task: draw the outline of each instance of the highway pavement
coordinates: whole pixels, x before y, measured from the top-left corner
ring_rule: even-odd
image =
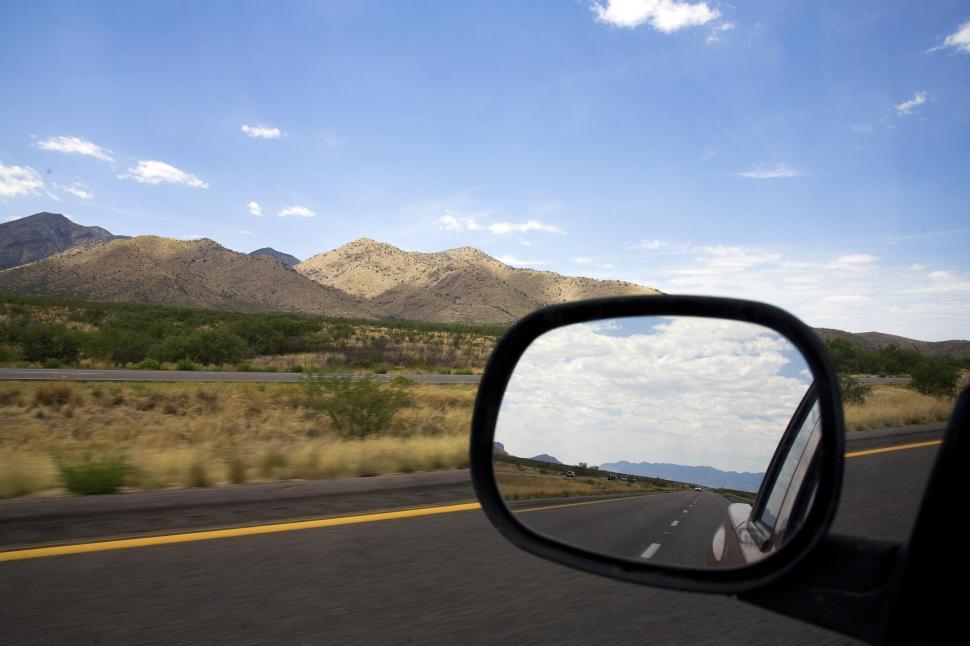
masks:
[[[596,552],[692,567],[705,567],[713,535],[726,516],[728,501],[717,493],[686,491],[643,495],[603,500],[526,508],[518,513],[520,520],[531,529]]]
[[[655,590],[574,571],[519,551],[501,538],[479,511],[467,505],[417,516],[372,515],[340,524],[202,540],[0,562],[0,639],[7,644],[323,644],[530,643],[571,644],[653,643],[664,644],[844,644],[853,640],[748,605],[727,597]],[[901,540],[909,534],[937,447],[923,443],[904,450],[867,449],[847,459],[844,495],[834,531]],[[545,522],[557,522],[552,509],[522,513]],[[676,503],[700,505],[704,497],[689,493]]]

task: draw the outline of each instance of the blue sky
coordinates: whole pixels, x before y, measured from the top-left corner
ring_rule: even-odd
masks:
[[[304,258],[364,235],[418,252],[473,245],[516,266],[640,282],[668,292],[709,293],[765,300],[789,309],[813,325],[888,332],[928,339],[970,338],[970,181],[970,8],[963,2],[753,3],[578,0],[571,2],[5,3],[0,10],[0,88],[0,220],[48,209],[119,233],[211,238],[241,252],[268,245]]]

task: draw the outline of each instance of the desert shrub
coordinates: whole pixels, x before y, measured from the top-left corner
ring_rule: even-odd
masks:
[[[93,448],[86,451],[79,456],[69,457],[62,455],[55,455],[55,464],[60,478],[65,488],[73,494],[88,495],[114,493],[121,487],[127,474],[132,470],[123,454]]]
[[[67,404],[73,399],[75,393],[71,385],[56,383],[44,383],[38,386],[34,393],[34,404],[40,406],[46,406],[52,408],[58,408]]]
[[[926,357],[909,371],[912,379],[911,386],[918,391],[925,394],[937,396],[944,396],[953,395],[960,373],[956,362],[948,358],[934,358]]]
[[[871,394],[872,390],[871,386],[861,383],[850,375],[845,373],[839,373],[838,378],[843,402],[847,404],[855,404],[860,405],[864,404],[867,396]]]
[[[308,409],[317,413],[326,413],[330,418],[338,434],[345,439],[357,439],[379,434],[388,428],[393,417],[401,409],[413,403],[409,389],[412,384],[397,379],[387,384],[378,383],[370,377],[353,378],[349,376],[318,374],[307,374],[303,381]]]
[[[27,361],[41,361],[51,358],[70,363],[77,360],[79,351],[79,344],[77,335],[61,326],[33,324],[26,327],[22,336],[23,355]]]
[[[227,468],[227,473],[229,481],[234,484],[241,484],[246,482],[248,478],[246,461],[239,455],[231,455],[228,461]]]
[[[130,369],[143,370],[161,370],[162,368],[161,364],[158,360],[146,358],[136,363],[131,363],[126,366]]]
[[[298,364],[294,364],[290,366],[289,365],[288,372],[297,373],[302,373],[304,369],[302,365]]]
[[[55,369],[63,367],[63,362],[56,358],[48,358],[43,361],[43,367],[49,369]]]
[[[273,449],[266,452],[260,461],[259,466],[260,474],[264,477],[268,478],[279,477],[289,464],[289,459],[284,453],[275,449]]]
[[[188,482],[189,486],[194,487],[208,487],[214,484],[210,475],[205,461],[201,456],[197,456],[189,465]]]
[[[187,357],[185,357],[176,361],[176,370],[183,371],[192,371],[197,370],[198,367],[197,364]]]
[[[149,356],[162,361],[176,361],[185,358],[201,364],[237,363],[247,349],[245,341],[235,334],[220,330],[202,330],[169,336],[154,344],[149,351]]]

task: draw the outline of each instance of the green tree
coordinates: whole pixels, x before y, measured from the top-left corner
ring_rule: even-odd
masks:
[[[957,363],[950,358],[942,357],[926,357],[910,370],[911,386],[920,392],[931,395],[940,396],[953,395],[960,373]]]
[[[850,375],[846,373],[838,373],[838,380],[843,402],[847,404],[855,404],[860,405],[865,403],[865,399],[871,392],[871,386],[860,382]]]
[[[60,326],[32,324],[25,329],[22,340],[24,357],[29,361],[40,361],[50,358],[57,359],[64,362],[75,362],[78,357],[80,345],[76,334]]]
[[[399,410],[411,404],[410,383],[405,380],[396,380],[389,383],[379,383],[369,376],[355,377],[344,375],[314,373],[305,375],[303,382],[309,408],[318,413],[327,413],[338,433],[344,439],[358,439],[379,434],[388,428],[393,417]]]

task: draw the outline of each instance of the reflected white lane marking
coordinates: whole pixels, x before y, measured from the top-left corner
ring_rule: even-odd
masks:
[[[679,523],[679,521],[675,520],[669,525],[672,527],[676,527]]]
[[[653,543],[642,553],[641,558],[648,559],[652,558],[660,548],[662,546],[658,543]]]
[[[688,510],[686,509],[681,512],[685,514],[688,513]]]

